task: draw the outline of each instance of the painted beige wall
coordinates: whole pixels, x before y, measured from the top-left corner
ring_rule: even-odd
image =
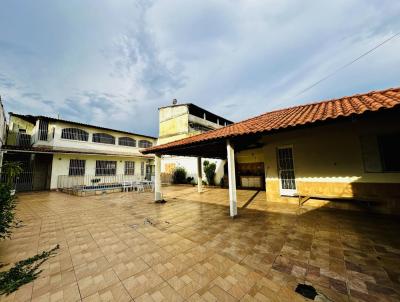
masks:
[[[149,161],[143,158],[133,157],[102,156],[94,155],[80,155],[54,154],[53,159],[52,166],[51,185],[51,189],[57,189],[57,181],[59,175],[68,175],[69,171],[69,167],[70,159],[77,159],[86,160],[85,175],[95,175],[96,160],[102,160],[117,161],[117,175],[123,175],[124,173],[125,161],[135,161],[135,176],[141,178],[141,162],[145,162],[145,165]]]
[[[19,129],[26,129],[26,133],[28,134],[32,134],[34,129],[34,125],[30,123],[15,116],[10,116],[9,124],[9,128],[11,132],[12,131],[18,132]]]
[[[283,133],[263,136],[264,148],[244,151],[237,154],[237,162],[250,162],[263,161],[265,166],[267,199],[273,201],[281,198],[279,184],[279,180],[277,168],[276,151],[278,147],[293,146],[293,152],[297,189],[299,193],[339,197],[352,197],[357,186],[382,186],[379,184],[400,184],[400,173],[365,173],[360,139],[360,135],[367,133],[380,133],[400,131],[400,125],[389,119],[375,119],[363,122],[350,122],[329,125],[300,130],[290,131]]]

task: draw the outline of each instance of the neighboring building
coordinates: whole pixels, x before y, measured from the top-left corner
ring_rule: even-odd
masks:
[[[159,156],[188,156],[226,158],[229,169],[230,207],[232,216],[236,216],[236,185],[250,180],[241,176],[238,167],[242,165],[259,165],[265,174],[263,181],[266,187],[266,201],[297,202],[300,197],[303,202],[308,198],[345,198],[371,202],[371,209],[384,212],[400,213],[400,87],[361,94],[269,112],[253,118],[193,137],[152,147],[143,151],[144,154],[156,154],[156,164]],[[156,178],[156,188],[159,189],[158,183],[160,180]],[[161,196],[156,189],[156,196]]]
[[[172,105],[159,108],[159,136],[157,144],[163,144],[191,136],[197,135],[208,131],[218,129],[234,123],[226,119],[190,103],[177,104],[175,99]],[[164,156],[162,159],[162,165],[161,172],[170,175],[176,167],[184,167],[190,177],[197,174],[197,159],[189,157]],[[215,182],[219,183],[224,174],[224,167],[225,161],[221,160],[209,159],[203,158],[202,161],[208,160],[217,164]]]
[[[5,112],[1,98],[0,96],[0,171],[1,169],[3,158],[3,153],[1,150],[2,146],[5,144],[6,138],[7,128],[7,124]]]
[[[0,96],[0,149],[4,143],[5,144],[6,139],[7,125],[6,117],[5,112],[1,98]]]
[[[60,182],[66,182],[86,176],[89,182],[91,177],[100,177],[123,176],[123,178],[138,179],[151,178],[153,171],[153,156],[143,156],[138,149],[149,147],[156,143],[156,138],[149,136],[59,119],[43,116],[25,115],[10,113],[9,127],[6,144],[2,148],[5,153],[4,160],[11,161],[18,161],[22,163],[24,171],[17,181],[17,191],[57,189]]]

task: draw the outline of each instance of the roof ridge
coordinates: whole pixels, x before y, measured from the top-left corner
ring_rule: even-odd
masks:
[[[279,109],[261,114],[224,127],[187,137],[183,139],[152,147],[144,150],[145,154],[171,148],[203,142],[248,134],[261,133],[269,131],[298,126],[331,119],[353,115],[358,115],[383,109],[400,108],[400,87],[394,87],[382,90],[373,90],[365,93],[361,93],[305,104]]]
[[[387,89],[381,90],[374,90],[364,93],[360,93],[352,95],[348,95],[340,97],[328,99],[326,100],[313,102],[305,104],[302,104],[294,106],[286,107],[266,112],[263,113],[246,119],[233,124],[237,124],[249,121],[255,119],[256,119],[267,114],[276,113],[281,111],[285,111],[291,109],[305,107],[326,103],[342,100],[346,98],[350,98],[375,94],[376,93],[383,93],[389,91],[394,91],[399,90],[400,92],[400,86],[398,87],[392,87]]]

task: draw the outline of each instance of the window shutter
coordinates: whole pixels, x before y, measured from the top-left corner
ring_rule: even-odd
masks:
[[[382,164],[379,149],[378,141],[376,136],[374,135],[365,135],[360,137],[362,154],[365,172],[382,172]]]

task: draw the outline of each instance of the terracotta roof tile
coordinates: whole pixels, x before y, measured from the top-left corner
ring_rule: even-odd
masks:
[[[400,87],[379,91],[372,91],[364,94],[360,94],[304,105],[297,106],[265,113],[261,115],[218,129],[165,144],[152,147],[141,151],[144,153],[150,153],[161,152],[164,150],[172,149],[190,145],[200,142],[232,137],[249,134],[260,133],[281,129],[289,127],[293,127],[330,119],[334,119],[342,116],[357,115],[370,111],[376,111],[382,109],[388,109],[400,105]]]

